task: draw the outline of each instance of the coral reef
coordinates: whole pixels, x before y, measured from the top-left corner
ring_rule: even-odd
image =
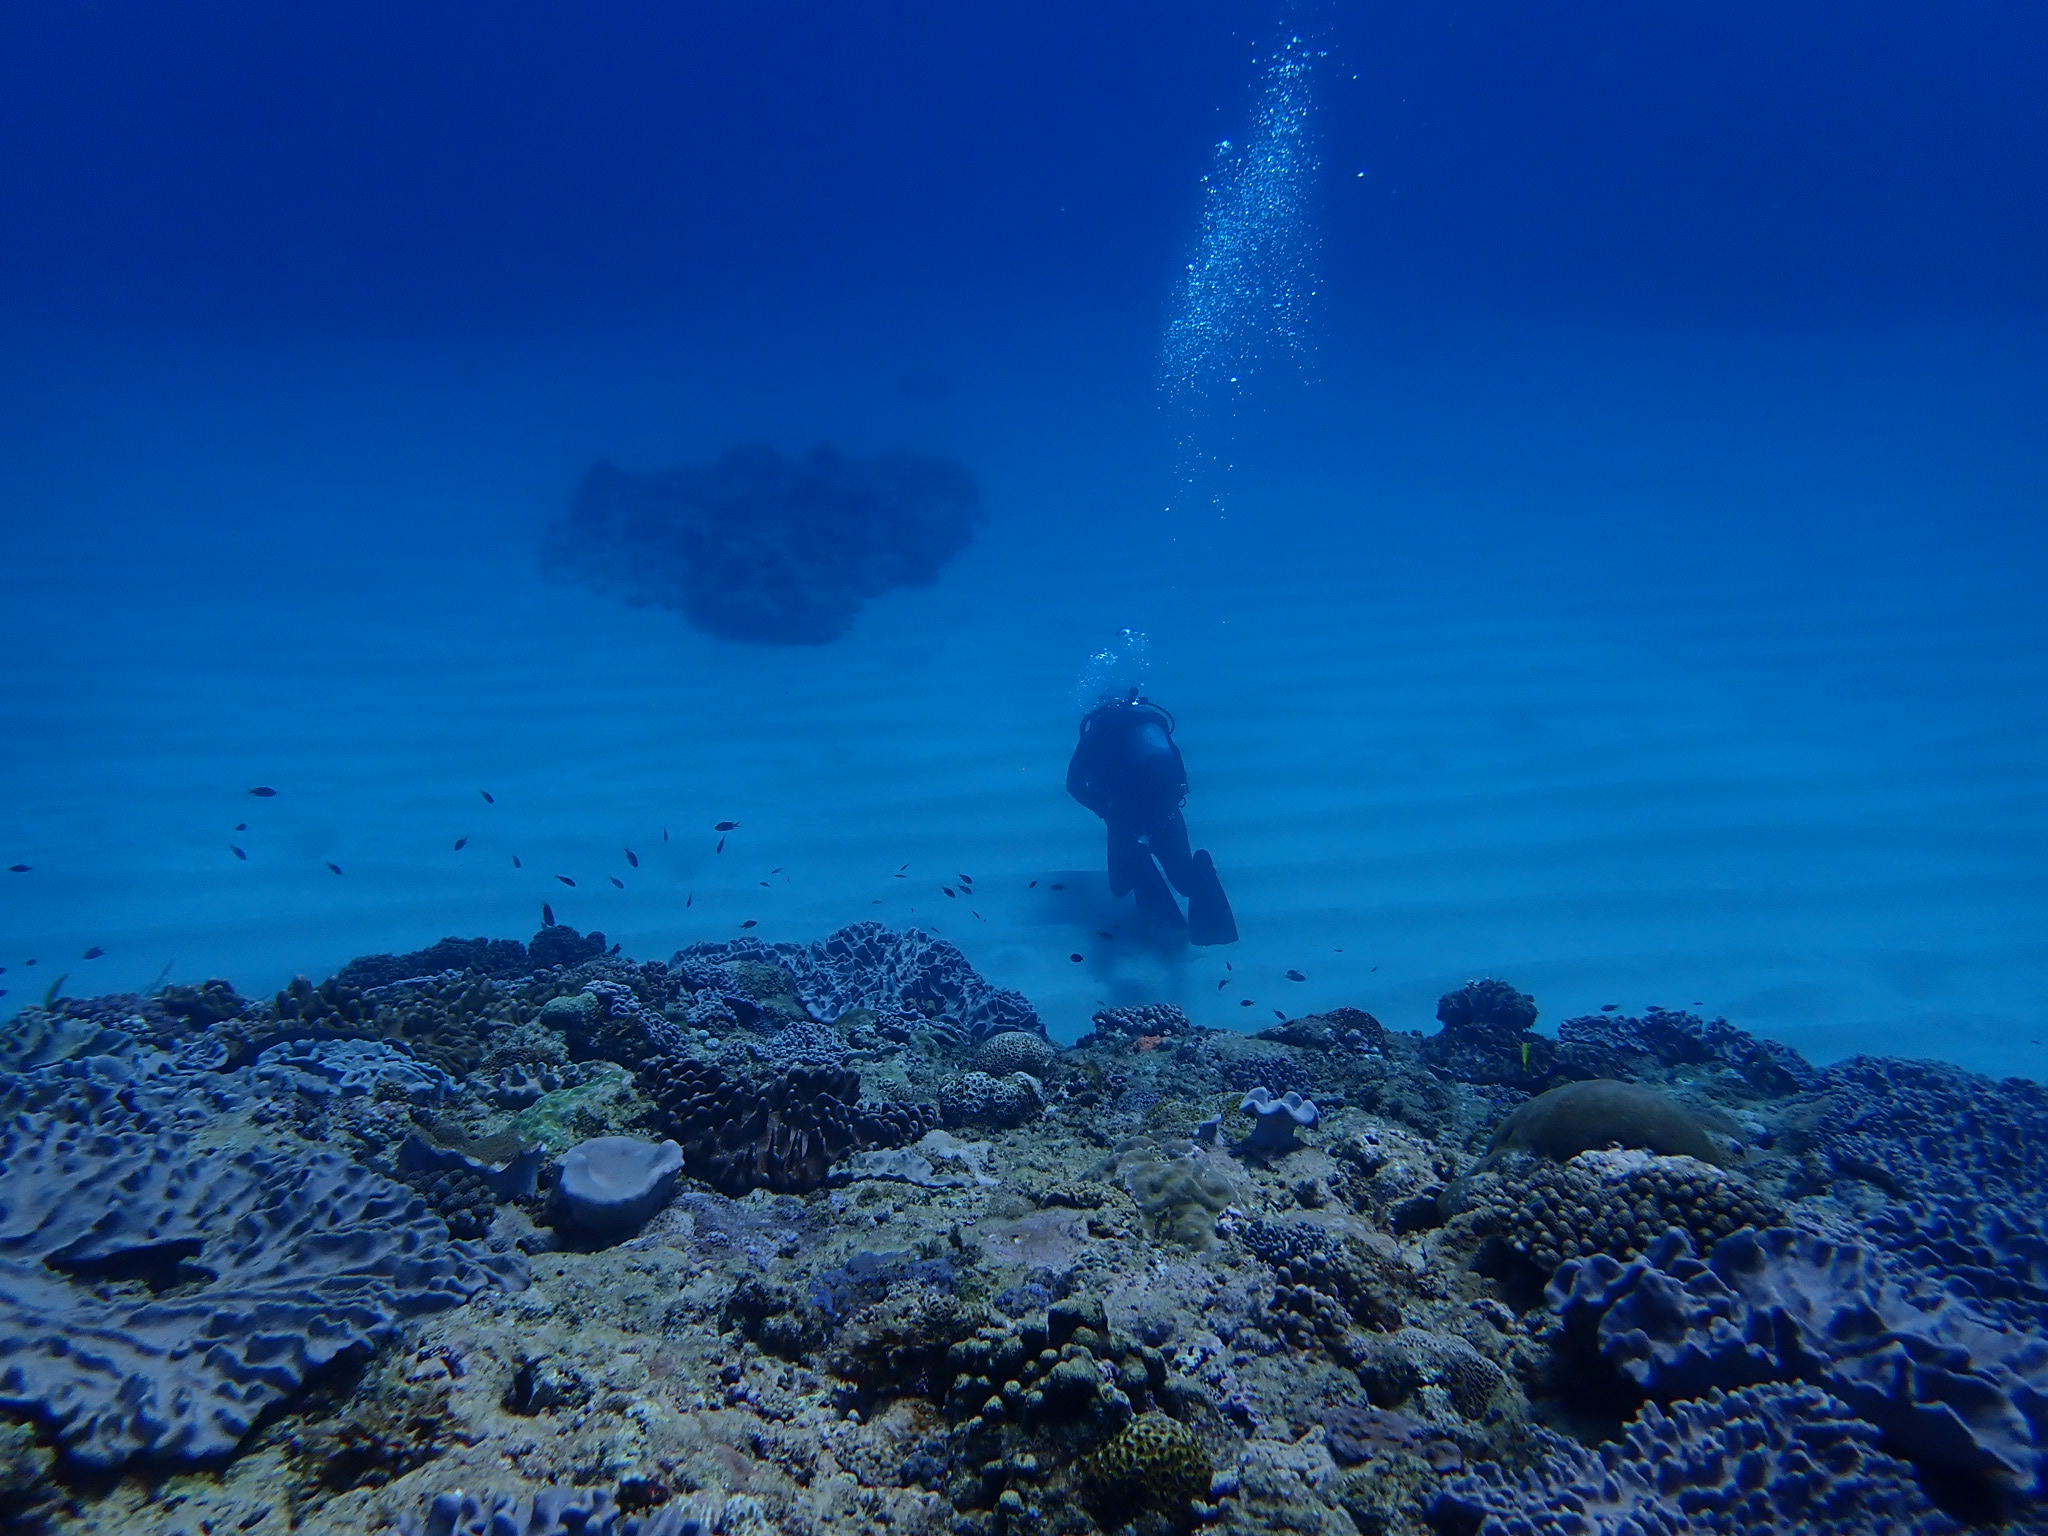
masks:
[[[1245,1034],[1205,1027],[1165,1000],[1101,1008],[1077,1045],[1054,1047],[1030,1006],[931,935],[860,923],[813,944],[728,940],[641,962],[566,927],[520,941],[453,939],[249,1003],[224,982],[25,1008],[1,1036],[0,1519],[43,1536],[352,1536],[391,1531],[453,1536],[1171,1536],[1440,1536],[1755,1531],[2036,1536],[2048,1525],[2048,1090],[1927,1064],[1860,1058],[1821,1071],[1730,1024],[1662,1010],[1566,1021],[1554,1043],[1532,1033],[1535,1001],[1499,982],[1447,994],[1436,1029],[1340,1007]]]
[[[699,628],[726,638],[778,645],[824,644],[843,635],[867,600],[899,587],[931,585],[944,565],[966,547],[983,516],[973,479],[958,463],[901,452],[860,460],[823,447],[796,461],[757,445],[733,450],[713,465],[637,476],[604,462],[590,469],[567,517],[548,526],[542,546],[543,570],[621,595],[628,603],[679,609]]]

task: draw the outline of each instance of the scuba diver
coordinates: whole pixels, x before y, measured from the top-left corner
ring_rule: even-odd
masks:
[[[1182,755],[1172,739],[1174,717],[1131,687],[1122,697],[1108,698],[1085,716],[1067,774],[1068,794],[1106,822],[1108,876],[1112,896],[1135,892],[1141,914],[1152,923],[1185,931],[1190,942],[1199,945],[1229,944],[1239,938],[1235,921],[1209,852],[1192,848],[1181,810],[1189,789]],[[1189,900],[1185,917],[1168,887],[1168,881]]]

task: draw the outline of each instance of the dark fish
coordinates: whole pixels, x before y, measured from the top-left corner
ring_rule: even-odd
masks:
[[[518,855],[514,854],[511,857],[512,866],[516,869],[522,868],[523,866]]]
[[[1219,979],[1216,984],[1219,991],[1228,986],[1228,978],[1225,979]]]
[[[771,875],[777,873],[781,873],[784,867],[778,866],[771,869]]]
[[[686,909],[692,906],[694,901],[694,894],[691,893],[686,896]]]
[[[276,796],[278,792],[275,788],[268,786],[257,786],[248,789],[247,793],[252,796],[263,798],[271,798]]]
[[[971,909],[971,915],[982,921],[988,921],[977,911],[973,911]]]
[[[0,996],[5,996],[8,990],[4,988],[0,988]]]
[[[722,835],[714,851],[721,854],[725,845],[725,839]]]
[[[729,832],[738,828],[740,824],[736,821],[726,820],[715,824],[713,830],[723,833]]]
[[[543,903],[541,913],[544,925],[550,927],[555,925],[555,917],[550,904]]]
[[[89,960],[100,958],[105,952],[102,947],[96,945],[87,949],[83,954],[82,958]]]
[[[495,798],[488,790],[480,790],[480,795],[485,802],[491,804],[495,804]]]
[[[1074,953],[1069,955],[1071,961],[1076,963],[1083,962],[1084,956],[1079,953]]]
[[[624,849],[625,856],[630,866],[637,868],[640,862],[635,852],[629,848]]]
[[[32,871],[32,866],[23,863],[18,863],[9,867],[11,872],[20,873]]]
[[[763,880],[756,883],[765,888],[769,888],[771,886],[771,882]]]
[[[942,886],[941,889],[949,898],[953,898],[957,896],[957,892],[952,887]]]
[[[238,832],[246,832],[248,825],[247,823],[237,823],[234,830]]]
[[[453,851],[461,851],[466,845],[469,839],[465,836],[456,840],[453,845]]]
[[[959,882],[963,885],[972,885],[972,877],[964,874],[959,876]]]
[[[749,929],[757,925],[757,920],[749,919],[742,922],[741,929]]]
[[[907,862],[898,867],[906,872],[911,865]]]
[[[1226,971],[1234,971],[1234,966],[1229,962],[1225,961]]]
[[[1618,1005],[1610,1004],[1600,1005],[1600,1011],[1605,1012],[1612,1012],[1617,1010]]]
[[[1286,979],[1296,982],[1304,982],[1306,979],[1305,975],[1294,969],[1290,969],[1285,972]]]
[[[331,861],[327,861],[325,867],[331,872],[336,875],[344,874],[342,868],[337,864]]]
[[[1370,972],[1376,972],[1380,967],[1376,964],[1370,968]]]
[[[1248,999],[1241,999],[1239,1003],[1240,1006],[1254,1006],[1254,1000]]]
[[[1113,940],[1115,936],[1112,931],[1102,930],[1098,930],[1098,937],[1107,940]]]
[[[25,966],[35,966],[39,961],[35,958],[29,958],[23,962]]]
[[[240,847],[235,845],[229,845],[232,853],[239,860],[246,860],[248,856],[244,850]]]
[[[669,830],[664,826],[662,836],[662,840],[666,845],[670,840]]]
[[[611,882],[616,888],[624,889],[624,883],[619,877],[613,876],[608,876]]]
[[[1273,1011],[1276,1017],[1284,1022],[1287,1016],[1284,1010],[1276,1008]]]
[[[573,878],[557,874],[555,878],[566,886],[573,887],[577,884]]]
[[[1061,883],[1053,883],[1049,888],[1053,890],[1063,890],[1065,886]]]
[[[893,876],[895,878],[907,878],[907,874],[900,871]]]
[[[1035,888],[1039,882],[1035,879],[1029,883],[1028,888]]]

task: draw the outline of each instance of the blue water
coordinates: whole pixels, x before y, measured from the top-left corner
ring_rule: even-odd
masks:
[[[19,4],[0,14],[0,656],[0,868],[4,1001],[226,973],[249,991],[450,933],[531,933],[541,901],[649,956],[757,919],[770,937],[807,939],[868,916],[939,926],[1071,1038],[1097,1001],[1169,996],[1210,1009],[1221,953],[1170,958],[1099,943],[1098,828],[1058,792],[1085,658],[1120,626],[1144,628],[1195,782],[1188,817],[1233,890],[1258,1014],[1352,1002],[1416,1029],[1446,986],[1501,973],[1560,1017],[1605,1003],[1698,1005],[1824,1058],[1874,1048],[2039,1076],[2048,901],[2042,513],[2048,478],[2047,16],[2027,4],[1232,6],[106,4]],[[935,587],[890,595],[827,648],[751,649],[539,579],[536,542],[597,457],[651,471],[752,442],[952,455],[980,479],[991,522]],[[977,920],[891,876],[904,861],[1000,892]],[[1171,342],[1194,301],[1222,368],[1176,395]],[[1189,289],[1228,200],[1250,242]],[[1261,111],[1279,111],[1295,157],[1260,183]],[[735,815],[752,841],[714,855],[706,829]]]

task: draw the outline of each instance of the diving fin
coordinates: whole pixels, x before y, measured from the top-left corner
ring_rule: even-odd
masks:
[[[1188,917],[1189,939],[1192,944],[1209,946],[1235,943],[1239,936],[1236,923],[1208,850],[1197,850],[1193,857],[1194,875],[1188,897]]]

